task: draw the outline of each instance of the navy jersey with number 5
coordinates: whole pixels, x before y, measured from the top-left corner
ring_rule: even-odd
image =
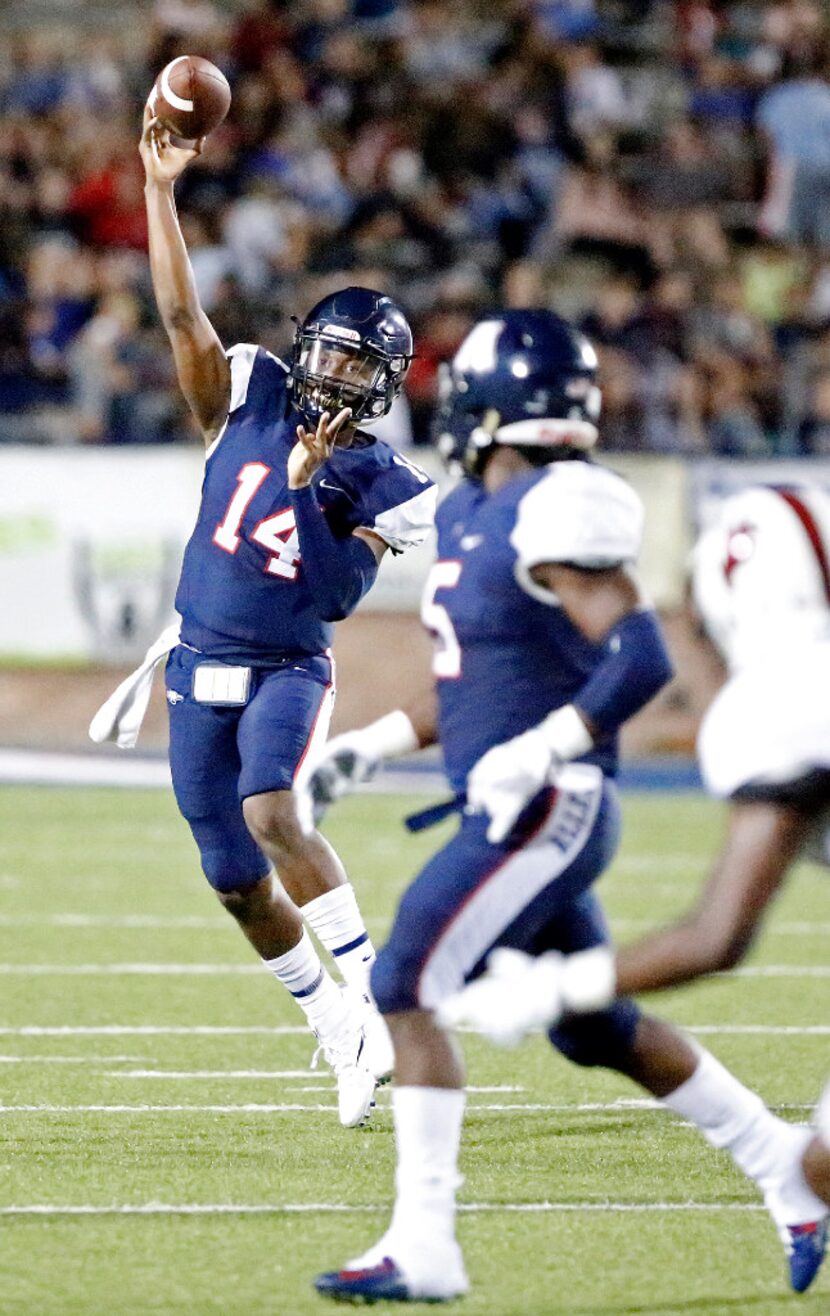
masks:
[[[491,495],[477,481],[465,480],[444,500],[437,514],[438,558],[426,587],[421,618],[436,640],[434,667],[440,703],[440,736],[448,776],[455,790],[463,789],[469,771],[488,749],[529,729],[558,707],[570,703],[605,656],[602,646],[593,644],[573,625],[553,594],[533,581],[531,569],[541,563],[560,563],[590,570],[634,562],[639,554],[644,514],[639,497],[624,480],[602,467],[585,460],[557,462],[511,481]],[[586,759],[613,775],[617,760],[616,737],[601,741]]]
[[[329,645],[333,627],[320,619],[305,581],[287,483],[287,458],[296,441],[296,427],[303,419],[290,400],[286,366],[263,348],[242,343],[228,352],[233,380],[227,426],[208,451],[198,520],[186,549],[175,605],[182,618],[181,638],[187,645],[219,659],[265,664],[296,654],[318,654]],[[397,552],[422,542],[433,524],[436,490],[429,477],[383,442],[359,431],[351,448],[338,447],[312,479],[318,501],[337,537],[345,537],[358,528],[370,530]]]

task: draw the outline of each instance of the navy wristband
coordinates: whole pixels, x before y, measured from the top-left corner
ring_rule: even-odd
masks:
[[[370,547],[363,541],[351,534],[343,539],[336,538],[318,502],[314,489],[309,485],[289,490],[295,517],[303,574],[321,619],[329,622],[343,619],[351,613],[376,579],[377,561]]]
[[[673,669],[658,619],[653,611],[637,611],[626,615],[608,633],[602,643],[605,651],[604,659],[585,685],[574,698],[574,704],[600,733],[611,734],[648,702],[671,678]]]

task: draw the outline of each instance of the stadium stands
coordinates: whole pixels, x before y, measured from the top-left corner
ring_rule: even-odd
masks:
[[[149,294],[139,160],[135,151],[141,105],[159,66],[183,50],[206,54],[224,68],[235,92],[231,115],[178,190],[201,295],[225,342],[254,338],[284,351],[292,315],[342,280],[382,284],[405,302],[415,318],[420,354],[408,383],[416,441],[424,441],[438,360],[450,352],[478,310],[497,303],[552,305],[581,318],[601,348],[605,394],[604,446],[621,450],[756,456],[830,452],[830,229],[830,87],[825,79],[826,22],[814,0],[761,4],[691,0],[666,6],[636,0],[515,0],[493,7],[471,0],[265,0],[233,5],[194,0],[99,5],[11,3],[0,21],[9,35],[0,55],[0,439],[26,442],[119,443],[187,441],[193,436]]]

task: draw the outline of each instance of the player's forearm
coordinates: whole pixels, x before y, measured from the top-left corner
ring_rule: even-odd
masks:
[[[677,924],[654,933],[631,945],[616,950],[616,991],[621,996],[668,989],[732,967],[741,957],[740,948],[721,935],[708,936],[697,918],[693,916]]]
[[[230,368],[220,341],[200,304],[191,266],[177,217],[172,184],[149,180],[145,189],[148,219],[151,276],[158,307],[172,346],[180,386],[208,444],[214,440],[227,416],[230,399]]]
[[[377,558],[365,541],[352,535],[340,540],[335,537],[318,502],[310,483],[290,490],[305,580],[321,619],[331,622],[341,620],[350,615],[377,576]]]
[[[673,676],[673,668],[658,619],[651,610],[637,610],[627,614],[607,632],[603,644],[606,656],[574,699],[574,704],[594,737],[612,734],[652,699]]]
[[[186,327],[203,315],[190,262],[176,212],[173,184],[148,181],[145,188],[148,225],[150,266],[154,292],[161,317],[168,331]]]

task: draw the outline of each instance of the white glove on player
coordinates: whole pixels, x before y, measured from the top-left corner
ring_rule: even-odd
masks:
[[[485,812],[491,816],[486,838],[493,844],[498,844],[506,838],[523,809],[544,786],[552,783],[558,770],[564,763],[587,754],[593,746],[593,740],[584,721],[573,705],[564,705],[526,732],[492,748],[474,765],[467,782],[467,806],[470,812]]]
[[[511,948],[499,948],[490,955],[485,973],[441,1004],[435,1012],[436,1021],[444,1028],[468,1028],[483,1035],[496,1044],[507,1047],[516,1045],[527,1035],[556,1026],[564,1013],[593,1013],[607,1009],[614,1000],[616,988],[616,967],[613,951],[609,945],[601,945],[567,956],[551,951],[536,958]]]
[[[520,814],[529,802],[552,778],[558,763],[539,728],[533,729],[490,749],[473,767],[467,782],[467,801],[470,811],[488,813],[491,820],[487,830],[487,840],[492,844],[498,844],[506,838]]]
[[[557,1023],[562,1011],[560,983],[562,956],[552,951],[536,959],[518,950],[500,948],[491,954],[484,974],[441,1004],[435,1012],[436,1021],[444,1028],[467,1028],[480,1033],[498,1046],[513,1047],[529,1034],[552,1026]]]
[[[312,802],[314,822],[319,824],[330,805],[355,790],[357,786],[371,779],[379,767],[380,759],[368,752],[361,731],[345,733],[335,737],[324,746],[309,775],[306,786]]]
[[[308,774],[300,787],[313,812],[314,824],[319,823],[330,805],[372,778],[383,761],[418,749],[418,740],[409,717],[401,710],[395,710],[365,727],[344,733],[326,743],[309,766]]]

